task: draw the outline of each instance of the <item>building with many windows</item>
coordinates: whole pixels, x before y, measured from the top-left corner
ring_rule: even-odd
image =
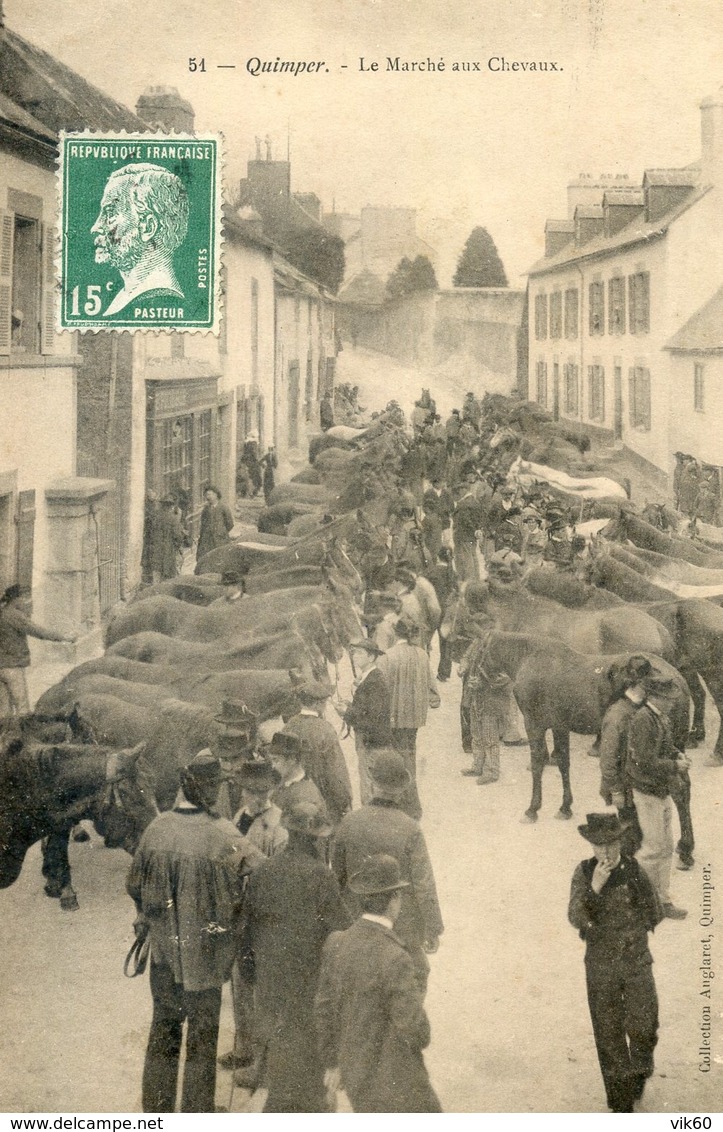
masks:
[[[625,178],[580,179],[568,190],[568,217],[546,222],[544,256],[529,271],[529,395],[545,405],[555,416],[624,445],[632,454],[667,476],[673,471],[674,451],[684,443],[696,458],[703,383],[703,362],[681,382],[682,348],[675,335],[711,299],[723,282],[723,91],[702,103],[702,160],[683,169],[647,169],[640,185],[633,185]]]

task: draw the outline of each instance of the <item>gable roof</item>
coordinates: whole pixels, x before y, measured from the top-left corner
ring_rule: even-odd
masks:
[[[646,222],[644,216],[637,216],[626,226],[611,236],[600,235],[592,238],[583,245],[567,245],[554,256],[541,258],[532,265],[527,274],[532,277],[581,261],[613,254],[625,248],[641,243],[646,243],[665,236],[671,224],[709,192],[713,186],[707,186],[693,191],[683,200],[654,222]]]
[[[723,351],[723,285],[697,312],[692,315],[665,345],[666,349],[676,351]]]

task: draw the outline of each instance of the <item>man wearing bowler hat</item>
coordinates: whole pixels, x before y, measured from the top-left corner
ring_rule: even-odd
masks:
[[[220,762],[209,749],[201,750],[181,772],[181,789],[174,809],[158,815],[145,830],[129,872],[126,889],[136,905],[135,933],[140,940],[150,935],[151,949],[150,987],[153,999],[153,1015],[143,1071],[142,1098],[143,1112],[173,1112],[175,1108],[183,1023],[187,1023],[185,1063],[181,1104],[181,1112],[214,1112],[217,1040],[223,983],[229,978],[234,954],[234,934],[244,874],[261,860],[261,853],[250,845],[230,822],[213,812],[222,776]]]
[[[271,793],[280,780],[270,763],[263,759],[249,759],[241,763],[237,776],[237,781],[241,791],[240,807],[232,820],[240,833],[267,859],[284,848],[288,840],[288,831],[281,823],[282,811],[271,800]],[[253,1043],[253,987],[247,980],[237,959],[232,968],[231,981],[235,1029],[234,1048],[219,1058],[219,1064],[223,1069],[240,1070],[236,1083],[244,1087],[253,1087],[258,1076],[258,1062]]]
[[[296,687],[295,692],[301,706],[299,712],[287,721],[283,732],[297,736],[303,743],[302,761],[307,775],[316,785],[321,795],[332,823],[336,825],[352,806],[351,785],[345,759],[334,727],[324,717],[327,702],[332,694],[332,686],[316,681],[306,680]]]
[[[367,858],[383,852],[397,859],[406,886],[402,891],[401,910],[394,929],[411,955],[421,987],[425,991],[430,966],[425,954],[437,951],[443,927],[432,866],[421,826],[400,809],[400,802],[409,786],[410,776],[401,755],[393,751],[377,751],[371,766],[373,796],[370,803],[346,815],[336,832],[332,854],[332,865],[350,909],[357,914],[360,910],[358,901],[351,886],[351,879]]]
[[[333,1094],[340,1086],[345,1090],[355,1112],[441,1112],[441,1106],[429,1080],[422,1052],[430,1042],[430,1027],[423,1005],[423,996],[409,954],[393,928],[401,912],[403,893],[410,883],[402,879],[397,859],[381,852],[367,858],[348,884],[359,900],[363,912],[350,929],[332,934],[325,945],[315,1007],[316,1027],[328,1091]]]
[[[288,832],[288,846],[262,864],[251,875],[244,904],[239,959],[247,978],[255,985],[255,1031],[259,1054],[259,1081],[269,1089],[264,1112],[326,1112],[323,1070],[314,1041],[313,1008],[323,945],[330,932],[347,927],[349,920],[336,879],[324,863],[326,841],[333,830],[323,810],[313,802],[299,801],[285,809],[281,820]]]
[[[652,883],[635,858],[622,854],[621,845],[625,827],[617,814],[595,813],[587,815],[587,823],[578,827],[582,836],[592,844],[594,856],[580,863],[573,874],[568,917],[586,944],[585,964],[588,999],[595,1040],[609,1108],[616,1112],[633,1112],[633,1105],[641,1099],[648,1078],[653,1074],[653,1055],[658,1035],[658,1003],[647,936],[663,918],[663,911]]]
[[[312,802],[325,812],[324,802],[317,787],[311,778],[307,776],[303,762],[305,754],[303,741],[296,735],[284,732],[275,732],[265,753],[280,778],[280,783],[273,789],[272,800],[283,812],[299,802]]]
[[[384,655],[384,651],[369,638],[360,638],[351,642],[348,649],[355,678],[353,696],[342,712],[346,728],[354,731],[354,736],[358,767],[361,802],[363,806],[370,801],[372,794],[370,767],[376,751],[391,746],[390,699],[387,682],[376,663],[378,658]]]

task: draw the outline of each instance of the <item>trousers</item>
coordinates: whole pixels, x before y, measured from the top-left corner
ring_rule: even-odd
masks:
[[[366,805],[372,798],[372,782],[370,772],[371,763],[377,753],[376,749],[367,747],[360,733],[355,731],[354,736],[358,767],[361,805]]]
[[[186,1057],[183,1079],[181,1112],[213,1113],[215,1108],[216,1058],[221,1002],[221,987],[195,992],[187,991],[175,982],[171,968],[151,961],[150,983],[153,1000],[153,1014],[143,1071],[142,1100],[144,1112],[174,1112],[175,1108],[183,1027],[186,1021]]]
[[[417,789],[416,774],[416,728],[392,728],[392,746],[403,758],[405,766],[410,775],[411,780],[399,804],[401,809],[416,820],[420,820],[422,815],[422,808]]]
[[[671,903],[670,885],[674,843],[672,828],[672,800],[669,795],[662,798],[633,789],[633,798],[642,835],[642,844],[637,856],[640,865],[644,867],[662,903]]]
[[[0,669],[0,684],[4,685],[4,692],[9,701],[9,714],[23,715],[30,713],[30,707],[27,686],[25,667],[11,667]]]
[[[254,991],[253,984],[246,979],[238,962],[234,961],[231,974],[231,988],[235,1030],[234,1047],[233,1053],[241,1062],[249,1062],[253,1059],[255,1051],[253,1036],[254,1006]]]
[[[651,964],[640,959],[599,962],[585,960],[588,1001],[600,1067],[606,1091],[608,1106],[616,1112],[632,1111],[631,1087],[635,1076],[649,1078],[653,1071],[653,1053],[657,1043],[658,1023],[658,1002]]]

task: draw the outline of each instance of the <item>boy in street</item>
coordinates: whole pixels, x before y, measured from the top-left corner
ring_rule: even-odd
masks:
[[[623,854],[621,843],[625,829],[617,814],[595,813],[587,815],[587,824],[577,827],[582,836],[592,844],[594,856],[580,863],[573,874],[568,914],[569,920],[586,943],[585,965],[588,999],[595,1041],[609,1108],[614,1112],[632,1112],[634,1103],[640,1100],[654,1067],[653,1056],[658,1030],[658,1003],[647,936],[663,918],[663,909],[647,874],[634,858]]]

